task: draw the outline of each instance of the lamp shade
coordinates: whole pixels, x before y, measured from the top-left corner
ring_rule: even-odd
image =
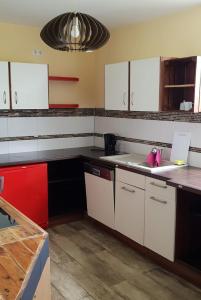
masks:
[[[53,19],[46,24],[41,31],[40,35],[43,41],[49,46],[57,50],[66,51],[92,51],[101,47],[109,40],[110,35],[108,29],[104,25],[94,18],[86,14],[80,13],[73,13],[69,12],[58,16]]]

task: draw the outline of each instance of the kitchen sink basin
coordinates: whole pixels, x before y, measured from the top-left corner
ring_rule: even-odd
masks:
[[[170,161],[163,160],[160,165],[161,166],[157,166],[151,167],[151,166],[146,163],[148,162],[143,162],[138,164],[134,164],[133,166],[139,169],[143,169],[149,172],[154,173],[165,171],[167,171],[179,168],[183,166],[179,166],[175,164]],[[132,166],[132,163],[128,163],[128,165]]]
[[[147,158],[143,155],[139,154],[132,153],[134,154],[127,154],[119,155],[107,156],[101,157],[101,159],[113,162],[124,164],[132,163],[133,165],[135,164],[142,163]]]
[[[147,172],[154,173],[171,170],[174,169],[181,167],[183,166],[181,166],[175,165],[173,162],[165,160],[162,161],[159,167],[155,166],[156,167],[150,167],[145,160],[146,160],[146,156],[144,155],[133,153],[134,154],[130,154],[118,155],[101,157],[101,159],[119,164],[128,166],[132,166],[138,169],[146,170]]]

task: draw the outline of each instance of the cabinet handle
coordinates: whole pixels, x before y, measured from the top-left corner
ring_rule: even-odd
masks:
[[[167,201],[162,200],[158,199],[153,196],[151,196],[150,199],[160,203],[163,204],[167,204]]]
[[[126,103],[126,99],[125,101],[126,95],[128,93],[124,92],[123,95],[123,104],[125,107]]]
[[[0,192],[1,194],[4,190],[4,176],[0,176]]]
[[[18,101],[18,95],[16,90],[14,94],[15,96],[15,102],[17,105]]]
[[[135,105],[134,104],[134,92],[132,92],[130,98],[131,96],[131,106]]]
[[[124,186],[120,188],[123,190],[131,193],[135,193],[135,190],[130,189]]]
[[[6,91],[4,89],[3,96],[3,103],[6,104]]]
[[[154,182],[151,182],[150,184],[157,187],[166,189],[168,187],[166,186],[165,186],[158,184]]]

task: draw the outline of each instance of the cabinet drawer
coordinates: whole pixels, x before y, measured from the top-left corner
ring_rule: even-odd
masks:
[[[167,185],[165,181],[155,179],[150,177],[146,177],[146,191],[147,191],[153,194],[153,195],[157,195],[163,198],[164,199],[170,199],[175,198],[175,188]]]
[[[133,172],[127,171],[120,169],[117,168],[116,171],[116,180],[121,182],[129,184],[140,188],[143,189],[145,188],[145,176],[143,175],[138,174]]]

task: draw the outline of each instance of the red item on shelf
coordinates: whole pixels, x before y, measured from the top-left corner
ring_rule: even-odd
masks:
[[[70,77],[60,76],[48,76],[49,81],[50,80],[59,81],[79,81],[79,78],[77,77],[72,77],[68,76]]]
[[[79,106],[79,104],[49,104],[49,108],[78,108]]]

